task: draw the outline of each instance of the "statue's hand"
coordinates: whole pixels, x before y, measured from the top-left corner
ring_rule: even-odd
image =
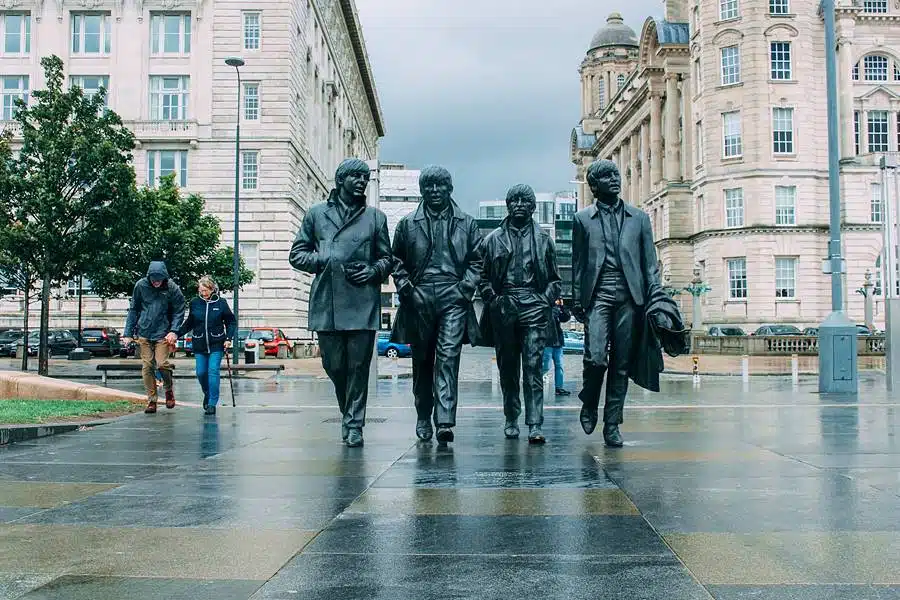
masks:
[[[580,323],[584,324],[586,321],[586,314],[584,309],[581,305],[577,304],[573,306],[571,313],[573,317]]]
[[[370,283],[376,279],[378,275],[377,270],[371,266],[365,266],[354,272],[348,273],[347,278],[353,285],[360,286]]]
[[[654,322],[658,328],[667,329],[672,329],[672,324],[670,318],[662,312],[656,312],[653,316]]]

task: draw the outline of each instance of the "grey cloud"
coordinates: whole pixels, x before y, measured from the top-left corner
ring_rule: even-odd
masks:
[[[387,133],[381,144],[381,160],[405,163],[415,168],[434,163],[446,165],[454,175],[455,195],[467,210],[474,210],[479,200],[501,197],[512,183],[528,183],[538,191],[568,190],[575,171],[568,158],[569,133],[580,117],[580,84],[577,69],[596,30],[603,26],[609,13],[617,9],[637,33],[647,16],[661,16],[662,4],[645,0],[635,0],[624,7],[582,0],[356,0],[386,122]]]

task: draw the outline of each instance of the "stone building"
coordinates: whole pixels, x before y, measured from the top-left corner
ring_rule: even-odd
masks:
[[[822,261],[827,255],[829,215],[824,25],[816,0],[665,0],[665,18],[647,18],[638,36],[615,12],[595,36],[581,65],[582,118],[571,134],[571,155],[580,183],[580,198],[591,198],[584,180],[586,166],[598,157],[615,160],[623,174],[622,197],[650,214],[663,272],[675,289],[688,285],[696,270],[712,290],[701,298],[705,323],[738,323],[751,330],[763,323],[791,323],[800,327],[817,325],[831,310],[830,277],[822,274]],[[853,320],[863,322],[864,298],[856,293],[870,269],[880,281],[883,206],[877,164],[881,155],[900,151],[900,4],[889,0],[837,1],[837,23],[840,114],[843,253],[848,264],[844,284],[845,307]],[[876,322],[883,322],[882,303],[877,302]],[[689,295],[682,301],[690,316]]]
[[[3,45],[0,60],[4,120],[10,120],[13,100],[43,86],[40,58],[54,53],[63,59],[70,82],[91,94],[102,86],[108,89],[108,103],[136,133],[135,164],[138,184],[153,184],[160,176],[174,172],[183,190],[204,196],[207,210],[221,219],[223,244],[233,244],[236,117],[241,114],[240,196],[240,251],[247,265],[256,272],[256,281],[241,292],[241,327],[275,326],[292,336],[304,337],[310,277],[294,271],[287,262],[289,249],[307,208],[325,198],[337,164],[347,156],[358,156],[375,164],[384,124],[354,0],[102,0],[5,0],[0,6]],[[127,301],[91,298],[86,285],[85,324],[123,326]],[[63,289],[52,311],[52,325],[73,327],[77,305]],[[20,325],[21,297],[13,290],[7,290],[0,304],[0,325]],[[242,56],[240,108],[235,69],[224,64],[226,56]],[[193,294],[194,282],[180,281],[182,287]],[[377,181],[371,193],[377,198]]]

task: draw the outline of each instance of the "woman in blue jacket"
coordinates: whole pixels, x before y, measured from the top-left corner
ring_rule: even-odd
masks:
[[[190,302],[188,315],[179,332],[179,336],[192,332],[192,349],[196,359],[196,374],[204,394],[203,407],[206,415],[215,415],[219,399],[220,377],[220,366],[225,351],[229,349],[236,330],[235,317],[226,301],[218,296],[218,286],[210,277],[204,276],[198,282],[199,296]]]

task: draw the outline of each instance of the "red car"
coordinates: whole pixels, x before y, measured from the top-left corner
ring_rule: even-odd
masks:
[[[280,345],[285,344],[289,353],[293,350],[293,343],[285,335],[282,330],[275,328],[252,328],[247,340],[254,340],[263,343],[265,356],[276,356]]]

